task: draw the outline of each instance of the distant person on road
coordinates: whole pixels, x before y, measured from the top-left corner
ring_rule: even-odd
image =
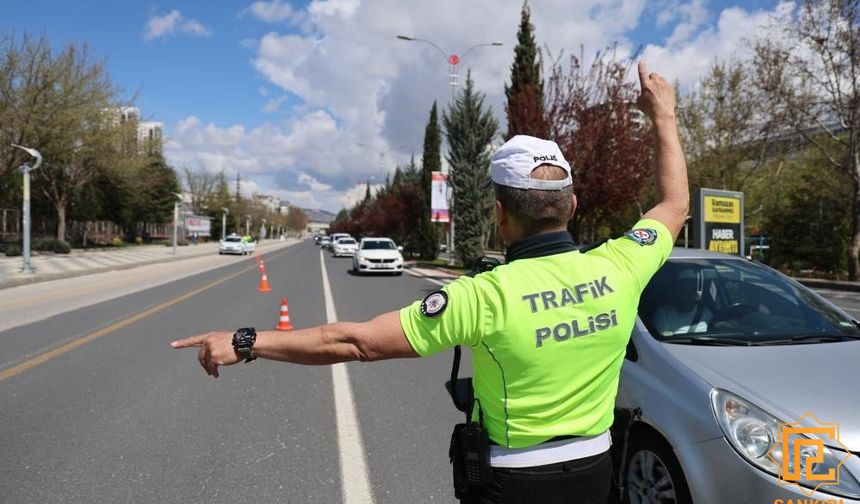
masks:
[[[640,293],[667,258],[687,215],[689,200],[686,167],[676,127],[674,88],[659,75],[647,71],[644,62],[639,63],[641,90],[638,105],[652,120],[656,139],[656,182],[660,201],[624,236],[578,251],[565,227],[577,208],[572,169],[554,142],[526,136],[514,136],[493,155],[490,174],[496,197],[495,209],[500,234],[509,246],[505,264],[472,277],[462,277],[406,307],[362,323],[341,322],[287,333],[242,328],[235,332],[213,332],[172,342],[174,348],[199,347],[198,362],[210,376],[219,377],[219,367],[259,358],[314,365],[432,355],[458,345],[468,345],[472,353],[474,398],[469,422],[457,427],[451,449],[455,459],[455,496],[466,503],[604,503],[609,498],[611,485],[610,433],[621,366],[636,317]]]

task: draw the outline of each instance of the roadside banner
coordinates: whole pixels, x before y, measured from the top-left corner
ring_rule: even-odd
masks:
[[[448,203],[448,192],[447,175],[439,171],[432,171],[431,194],[431,222],[449,223],[450,219]]]
[[[701,188],[696,191],[694,202],[694,216],[695,230],[694,235],[696,247],[712,251],[744,256],[743,216],[744,212],[743,193],[739,192]]]
[[[185,217],[185,229],[186,233],[198,233],[198,236],[203,237],[209,237],[211,229],[211,217],[205,216],[192,215]]]

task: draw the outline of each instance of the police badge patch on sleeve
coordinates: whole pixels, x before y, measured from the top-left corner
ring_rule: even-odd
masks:
[[[438,290],[427,295],[423,300],[420,308],[423,315],[427,317],[435,317],[441,314],[446,309],[448,302],[448,297],[446,291]]]
[[[633,229],[625,233],[625,236],[636,242],[642,246],[654,244],[657,238],[657,234],[656,230],[648,228],[639,228],[637,229]]]

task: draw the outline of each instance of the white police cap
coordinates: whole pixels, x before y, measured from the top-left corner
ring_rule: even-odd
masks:
[[[493,156],[491,160],[491,180],[497,184],[520,189],[555,190],[560,190],[572,184],[571,167],[564,157],[559,147],[555,142],[525,135],[518,135],[513,137],[500,147]],[[534,169],[543,164],[547,164],[557,166],[565,170],[567,178],[559,180],[545,180],[531,178],[531,174]]]

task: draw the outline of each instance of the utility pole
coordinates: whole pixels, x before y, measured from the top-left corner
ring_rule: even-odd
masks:
[[[438,45],[432,41],[405,35],[396,35],[397,39],[405,41],[410,41],[423,43],[434,47],[442,56],[447,62],[449,71],[448,76],[448,81],[451,91],[451,104],[453,104],[456,98],[456,89],[459,83],[458,70],[462,57],[454,53],[448,53]],[[454,221],[454,203],[450,183],[452,175],[450,166],[447,174],[448,186],[448,201],[450,221],[449,226],[448,266],[454,264],[455,235],[454,230],[455,226]],[[470,52],[475,49],[488,46],[502,46],[504,43],[497,41],[492,41],[471,46],[462,53],[463,58]]]
[[[222,242],[226,237],[226,217],[229,213],[229,209],[224,207],[222,207]]]

